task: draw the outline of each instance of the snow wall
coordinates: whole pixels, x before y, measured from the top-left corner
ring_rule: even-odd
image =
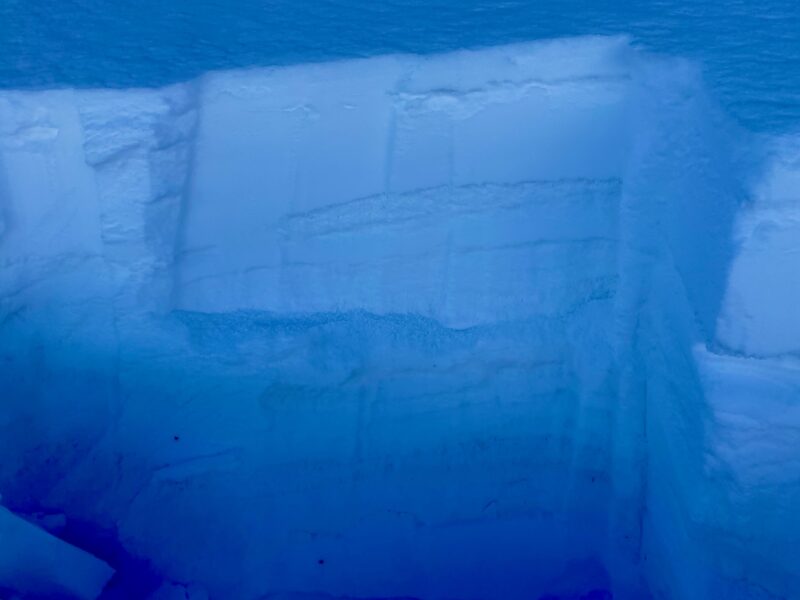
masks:
[[[548,598],[780,599],[798,597],[800,526],[800,316],[799,219],[800,143],[753,136],[731,125],[707,96],[698,69],[686,62],[641,54],[621,38],[577,38],[431,56],[389,56],[355,61],[217,73],[161,89],[0,91],[0,450],[0,489],[5,504],[116,568],[105,597],[168,597],[277,598],[316,592],[326,597],[491,599]]]

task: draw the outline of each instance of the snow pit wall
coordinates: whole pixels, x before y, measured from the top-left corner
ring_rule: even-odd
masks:
[[[721,580],[735,599],[741,553],[715,565],[716,538],[697,536],[703,525],[684,513],[702,495],[705,409],[702,384],[674,405],[669,380],[697,382],[691,345],[712,340],[732,251],[728,236],[743,189],[729,134],[692,67],[640,56],[618,38],[584,38],[423,57],[406,56],[206,75],[198,80],[157,90],[4,92],[0,96],[1,299],[4,460],[0,478],[5,503],[21,512],[45,507],[111,531],[130,555],[146,559],[164,580],[200,585],[214,598],[254,598],[279,592],[314,592],[362,597],[485,598],[575,597],[610,588],[618,599],[646,596],[645,576],[663,598],[710,598]],[[797,573],[788,565],[760,583],[776,590]],[[650,442],[661,437],[688,442],[677,459],[671,444]],[[672,418],[653,422],[652,396]],[[716,227],[698,248],[709,219]]]

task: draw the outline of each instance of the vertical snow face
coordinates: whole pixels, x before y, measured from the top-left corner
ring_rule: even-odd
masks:
[[[119,390],[115,388],[120,331],[117,321],[132,311],[165,309],[170,296],[170,270],[187,177],[195,116],[190,85],[167,89],[118,92],[95,91],[7,92],[0,99],[0,126],[3,132],[0,160],[0,204],[3,220],[1,293],[5,365],[1,377],[8,409],[3,416],[6,429],[3,470],[6,489],[19,485],[30,502],[63,470],[86,456],[120,408]],[[46,474],[29,468],[40,461],[49,461],[58,467]],[[12,474],[21,471],[33,476],[27,483]]]
[[[612,589],[618,598],[646,598],[646,580],[663,598],[745,598],[756,587],[778,598],[797,575],[788,562],[749,571],[748,560],[773,543],[791,548],[797,529],[774,527],[762,536],[735,511],[791,506],[794,497],[776,470],[749,462],[727,444],[776,428],[775,413],[752,415],[746,399],[736,404],[739,417],[726,422],[725,398],[738,388],[726,374],[740,357],[707,358],[721,343],[761,355],[792,352],[791,335],[772,337],[768,311],[753,328],[736,310],[761,308],[748,285],[755,237],[736,251],[730,241],[740,200],[748,195],[748,162],[735,154],[739,138],[717,115],[694,69],[681,62],[642,57],[619,38],[585,38],[420,58],[406,56],[207,75],[196,81],[155,90],[11,92],[0,93],[0,359],[0,382],[7,400],[1,416],[0,492],[19,511],[54,510],[113,534],[129,555],[145,559],[167,583],[152,582],[155,597],[191,588],[199,597],[256,598],[266,594],[316,592],[360,597],[487,598],[575,597]],[[750,482],[772,477],[769,489],[742,497],[720,471]],[[795,383],[791,373],[779,378],[781,410],[790,411]],[[770,447],[764,465],[793,452],[789,432]],[[88,537],[77,541],[125,572],[105,546]],[[779,254],[787,237],[772,237]]]
[[[696,352],[702,386],[710,415],[708,433],[709,442],[704,467],[708,475],[700,492],[704,499],[696,514],[698,522],[709,537],[724,532],[716,548],[722,566],[719,580],[711,582],[722,596],[743,589],[754,595],[791,598],[800,584],[800,578],[793,552],[800,538],[800,522],[797,517],[797,508],[800,502],[800,410],[797,400],[800,395],[800,363],[796,357],[766,358],[749,358],[721,353],[713,353],[698,347]]]
[[[800,505],[800,421],[798,417],[800,333],[797,308],[800,297],[800,268],[798,214],[800,208],[797,136],[788,135],[766,141],[759,168],[747,181],[748,200],[733,220],[731,254],[712,343],[693,349],[698,375],[695,393],[702,393],[704,410],[702,455],[697,460],[704,474],[695,480],[691,495],[699,499],[689,503],[696,538],[706,539],[716,567],[715,576],[707,576],[705,588],[720,597],[746,593],[756,597],[792,598],[800,586],[800,574],[790,549],[800,544],[800,522],[796,508]]]
[[[797,268],[800,251],[800,139],[796,136],[786,135],[772,142],[763,175],[754,185],[752,201],[737,219],[735,238],[738,250],[732,264],[723,307],[718,324],[718,340],[731,351],[761,357],[773,357],[790,354],[800,355],[800,315],[796,309],[800,300],[800,272]]]
[[[624,364],[635,364],[630,375],[621,379],[644,385],[642,409],[630,411],[641,419],[639,432],[646,457],[641,555],[654,595],[670,598],[790,598],[797,592],[799,573],[794,560],[782,555],[799,543],[797,457],[800,451],[797,416],[797,368],[794,343],[796,284],[797,258],[793,256],[796,154],[791,140],[759,140],[726,126],[689,72],[673,78],[655,71],[640,78],[651,100],[639,119],[629,175],[625,177],[622,214],[639,213],[632,221],[621,218],[620,230],[631,235],[620,244],[627,274],[642,268],[635,299],[637,331],[621,338],[631,340],[636,351]]]
[[[183,232],[176,293],[178,308],[214,312],[244,309],[297,312],[364,309],[375,313],[414,312],[456,327],[573,310],[596,288],[612,288],[619,180],[624,152],[624,101],[628,75],[621,42],[592,40],[565,45],[555,44],[460,53],[434,58],[391,57],[348,63],[213,75],[205,77],[190,204]]]
[[[92,170],[103,254],[115,292],[120,296],[120,310],[167,309],[171,291],[171,273],[180,218],[186,201],[197,114],[195,86],[188,84],[157,91],[84,93],[78,100],[78,111],[83,134],[83,152],[86,164]]]
[[[12,291],[14,286],[49,285],[56,279],[78,271],[94,279],[86,290],[57,295],[59,304],[90,297],[127,295],[128,310],[153,308],[147,303],[159,298],[158,308],[164,310],[168,287],[158,292],[143,288],[164,277],[173,260],[177,229],[187,184],[196,116],[192,84],[159,90],[114,92],[96,91],[75,91],[31,93],[6,92],[0,100],[0,120],[3,130],[3,257],[6,263],[4,287]],[[53,269],[60,273],[42,273],[39,269]],[[105,277],[97,266],[98,260],[106,270]]]
[[[527,597],[548,591],[581,594],[611,586],[617,575],[604,568],[614,483],[609,479],[614,380],[613,301],[618,284],[617,249],[631,55],[623,39],[585,39],[423,58],[399,57],[261,71],[211,74],[196,82],[158,90],[7,93],[3,97],[4,235],[3,330],[8,362],[2,379],[15,408],[7,412],[8,450],[1,481],[11,504],[21,510],[44,505],[115,532],[129,553],[146,558],[168,579],[204,585],[213,596],[251,598],[285,589],[365,596]]]

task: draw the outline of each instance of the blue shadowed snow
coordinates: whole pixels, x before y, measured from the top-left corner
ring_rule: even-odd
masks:
[[[239,1],[107,2],[0,2],[0,503],[0,595],[6,598],[308,600],[794,600],[800,587],[800,241],[800,37],[796,2],[483,2]]]

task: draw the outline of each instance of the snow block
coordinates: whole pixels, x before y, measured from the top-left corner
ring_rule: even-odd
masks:
[[[11,590],[22,595],[48,598],[65,597],[92,600],[99,596],[103,588],[113,574],[113,569],[104,562],[81,550],[62,541],[14,514],[4,507],[0,507],[0,588]]]

